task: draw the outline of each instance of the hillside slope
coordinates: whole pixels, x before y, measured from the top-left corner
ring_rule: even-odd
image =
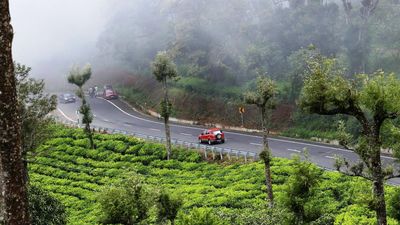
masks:
[[[243,213],[250,212],[265,201],[263,164],[258,162],[245,164],[232,162],[216,163],[204,161],[199,153],[182,149],[175,149],[172,156],[172,160],[166,161],[165,149],[163,145],[147,142],[131,137],[119,135],[95,134],[95,140],[97,147],[96,151],[88,149],[88,142],[81,130],[60,127],[52,139],[38,149],[39,155],[29,166],[31,183],[42,187],[61,200],[67,207],[69,215],[69,224],[97,224],[100,213],[96,198],[98,192],[108,185],[116,182],[129,176],[130,172],[135,172],[145,177],[147,183],[156,187],[162,187],[180,195],[184,201],[182,212],[186,212],[196,207],[207,207],[231,224],[254,224],[241,222],[234,218]],[[336,220],[337,224],[374,224],[374,214],[371,208],[370,183],[360,178],[342,176],[335,172],[324,172],[312,165],[312,170],[318,170],[321,177],[311,197],[304,203],[309,213],[313,212],[315,218],[328,217]],[[292,160],[274,158],[272,166],[274,189],[278,204],[284,206],[287,201],[287,191],[290,186],[296,163]],[[396,189],[387,186],[387,197],[390,201]],[[390,215],[396,215],[395,208],[389,206]]]

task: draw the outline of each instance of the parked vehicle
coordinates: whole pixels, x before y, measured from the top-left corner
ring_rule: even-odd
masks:
[[[73,94],[67,93],[62,93],[64,94],[60,94],[58,97],[59,104],[60,103],[64,103],[62,104],[70,103],[74,103],[76,102],[76,98]]]
[[[118,95],[116,91],[113,89],[111,85],[105,85],[103,89],[103,98],[108,99],[106,100],[118,99]]]
[[[225,142],[225,138],[224,134],[222,130],[218,128],[213,128],[205,130],[198,136],[198,138],[199,143],[207,142],[209,145],[216,143],[223,143]]]

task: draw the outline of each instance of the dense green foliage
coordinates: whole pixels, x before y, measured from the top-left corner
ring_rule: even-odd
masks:
[[[29,186],[29,206],[30,218],[33,225],[63,225],[67,224],[67,216],[65,207],[59,200],[42,189],[36,186]]]
[[[162,191],[159,195],[157,199],[157,222],[161,223],[165,223],[169,220],[173,225],[179,211],[183,204],[183,202],[181,198],[177,196],[172,196],[168,193],[164,191]]]
[[[53,138],[37,149],[37,151],[46,153],[38,156],[29,166],[31,183],[44,189],[60,200],[67,208],[69,224],[96,224],[102,213],[101,206],[97,200],[100,192],[111,187],[130,177],[133,172],[142,176],[146,185],[163,189],[182,198],[183,204],[176,220],[176,225],[193,217],[208,219],[218,217],[218,223],[247,225],[256,224],[290,224],[294,216],[284,204],[287,200],[287,194],[291,187],[298,187],[297,171],[303,171],[296,161],[276,158],[272,159],[271,166],[276,204],[276,210],[266,209],[265,202],[264,165],[258,162],[243,164],[237,163],[222,165],[202,161],[201,154],[183,149],[173,149],[171,160],[167,161],[164,145],[149,143],[129,136],[94,134],[98,149],[92,150],[83,131],[78,129],[69,129],[58,127]],[[361,178],[343,176],[335,172],[324,172],[309,163],[308,170],[319,173],[318,185],[313,185],[307,197],[306,212],[317,217],[316,221],[329,221],[331,217],[340,225],[339,221],[346,221],[348,225],[357,215],[358,220],[375,221],[371,203],[372,199],[370,192],[371,183]],[[388,205],[389,216],[397,218],[398,202],[391,197],[399,198],[393,187],[386,187],[387,197],[392,203]],[[157,209],[149,211],[150,220],[157,221]],[[193,212],[192,208],[201,208]],[[207,216],[207,210],[213,213]],[[316,224],[330,224],[321,222]],[[316,212],[310,211],[317,208]],[[393,225],[395,220],[391,219]]]
[[[181,219],[180,217],[177,224],[180,225],[228,225],[227,221],[225,221],[213,214],[212,210],[211,209],[201,208],[193,208],[190,213],[186,215],[181,215]]]
[[[57,101],[57,96],[44,93],[45,84],[43,80],[38,80],[30,77],[31,68],[20,64],[15,64],[15,74],[17,82],[17,91],[22,123],[22,146],[25,157],[27,154],[34,155],[33,151],[48,138],[51,131],[49,129],[52,122],[52,119],[46,116],[51,112],[56,109]]]
[[[355,137],[346,132],[344,121],[339,123],[339,138],[340,144],[357,153],[360,158],[360,162],[354,163],[349,163],[344,160],[337,160],[337,167],[339,171],[343,165],[346,172],[352,175],[362,176],[373,181],[374,205],[379,225],[386,225],[387,212],[385,199],[384,182],[399,172],[394,170],[393,165],[384,165],[381,154],[383,143],[388,143],[387,139],[396,135],[398,128],[393,125],[391,131],[384,134],[382,131],[387,127],[383,124],[389,124],[394,125],[400,115],[400,80],[392,74],[387,74],[382,71],[378,71],[370,75],[366,74],[358,75],[356,79],[346,79],[342,68],[338,66],[335,59],[325,57],[319,54],[308,61],[308,69],[304,86],[300,98],[300,106],[305,112],[331,116],[332,115],[345,115],[351,117],[356,120],[360,128],[357,131],[357,136]],[[399,151],[397,143],[385,145],[395,152]]]
[[[149,211],[151,207],[151,202],[154,202],[154,198],[149,188],[144,184],[142,179],[134,174],[130,174],[127,179],[115,184],[113,184],[105,188],[99,195],[99,201],[101,208],[102,216],[100,220],[101,224],[122,224],[126,225],[141,224],[148,224],[144,221],[149,218]]]
[[[294,108],[303,84],[306,59],[313,56],[314,52],[306,49],[311,44],[324,55],[336,57],[346,69],[345,76],[352,77],[357,73],[371,73],[379,69],[400,74],[399,59],[400,44],[397,38],[400,34],[398,26],[400,6],[399,1],[379,1],[375,0],[363,1],[350,0],[336,1],[312,1],[290,0],[285,1],[235,0],[201,0],[197,1],[187,0],[178,1],[158,0],[148,5],[146,0],[139,0],[126,5],[111,19],[107,28],[101,36],[98,43],[103,56],[107,62],[113,62],[113,70],[118,71],[122,69],[126,78],[132,78],[136,82],[120,82],[124,93],[135,93],[127,96],[132,102],[136,102],[146,95],[147,108],[156,108],[161,96],[154,92],[155,82],[137,82],[148,78],[151,73],[150,63],[158,51],[167,51],[173,57],[182,79],[175,84],[170,94],[176,108],[175,115],[181,118],[240,126],[241,122],[237,109],[242,103],[242,92],[252,86],[257,76],[267,74],[281,87],[278,98],[282,105],[289,104]],[[292,116],[296,110],[290,110],[286,114],[278,112],[272,121],[277,124],[274,128],[280,131],[288,127],[293,127],[311,130],[307,123],[302,123],[303,116]],[[255,108],[246,109],[244,122],[246,127],[260,127],[254,116]],[[321,131],[334,131],[329,120],[319,119]],[[317,136],[331,138],[329,133],[322,132]],[[282,125],[281,120],[286,120],[288,124]],[[311,133],[303,136],[315,136]]]

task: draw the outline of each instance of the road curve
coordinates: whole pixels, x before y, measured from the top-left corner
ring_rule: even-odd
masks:
[[[130,132],[140,133],[153,136],[165,137],[164,126],[162,121],[135,111],[127,105],[118,100],[109,101],[101,98],[90,98],[89,100],[94,117],[93,125],[106,128],[124,130]],[[280,157],[289,158],[294,154],[302,154],[306,148],[311,161],[324,168],[334,170],[333,164],[335,155],[342,156],[351,161],[356,161],[360,158],[354,152],[334,146],[317,143],[270,137],[269,140],[270,147],[274,156]],[[261,151],[262,145],[262,139],[259,135],[239,132],[228,131],[224,131],[226,136],[226,143],[217,145],[221,147],[253,152],[257,154]],[[172,138],[182,141],[191,142],[197,142],[197,137],[201,131],[205,129],[204,127],[171,123],[171,134]],[[59,104],[57,110],[58,113],[67,120],[72,121],[76,121],[80,118],[77,112],[80,102],[65,104]],[[392,165],[398,167],[395,158],[388,156],[382,155],[382,160],[385,165]],[[400,185],[400,179],[395,179],[390,180],[390,184]]]

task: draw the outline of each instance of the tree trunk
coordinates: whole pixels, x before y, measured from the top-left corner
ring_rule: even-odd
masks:
[[[376,179],[378,180],[374,181],[374,193],[376,201],[376,214],[378,222],[378,225],[386,225],[387,223],[387,218],[385,198],[384,188],[384,184],[383,179]]]
[[[260,158],[263,160],[265,167],[265,176],[266,180],[265,181],[269,202],[269,206],[272,207],[274,206],[273,190],[272,185],[271,170],[270,166],[271,167],[270,163],[271,161],[271,153],[269,148],[268,139],[268,130],[267,123],[266,110],[265,106],[261,108],[262,129],[263,135],[263,150],[260,154]]]
[[[375,209],[378,222],[378,225],[386,225],[387,223],[387,219],[386,204],[385,200],[384,181],[384,176],[382,170],[381,160],[380,153],[380,146],[378,146],[374,152],[374,156],[372,157],[372,161],[371,163],[374,182],[373,183],[373,191],[375,199]]]
[[[165,77],[163,82],[164,90],[164,103],[166,108],[165,109],[164,122],[165,126],[166,140],[167,156],[167,160],[171,159],[170,158],[171,152],[171,139],[169,123],[170,109],[169,103],[168,92],[167,81]]]
[[[89,139],[90,144],[90,148],[93,149],[94,149],[94,144],[92,131],[90,127],[90,123],[86,123],[85,128],[87,134]]]
[[[94,149],[93,133],[92,132],[90,125],[89,116],[90,118],[90,112],[84,112],[83,117],[83,119],[82,119],[85,123],[85,132],[88,137],[90,144],[90,148],[93,149]],[[86,107],[88,103],[87,102],[84,93],[82,89],[82,87],[80,87],[80,91],[82,94],[82,108],[85,108],[85,105]],[[89,106],[88,107],[89,109]]]
[[[24,177],[25,174],[22,155],[21,126],[20,116],[18,112],[17,100],[16,83],[14,72],[14,65],[12,57],[12,50],[13,30],[10,21],[9,4],[8,0],[0,0],[0,167],[0,171],[2,180],[1,185],[1,189],[4,194],[4,213],[5,224],[10,225],[26,225],[30,224],[28,210],[27,188]]]
[[[167,160],[171,159],[170,158],[171,152],[171,143],[170,130],[168,120],[168,118],[164,118],[165,128],[166,135],[166,139],[167,155]]]
[[[5,222],[5,195],[4,197],[5,189],[5,179],[3,171],[4,171],[1,161],[0,159],[0,224],[4,224]]]

